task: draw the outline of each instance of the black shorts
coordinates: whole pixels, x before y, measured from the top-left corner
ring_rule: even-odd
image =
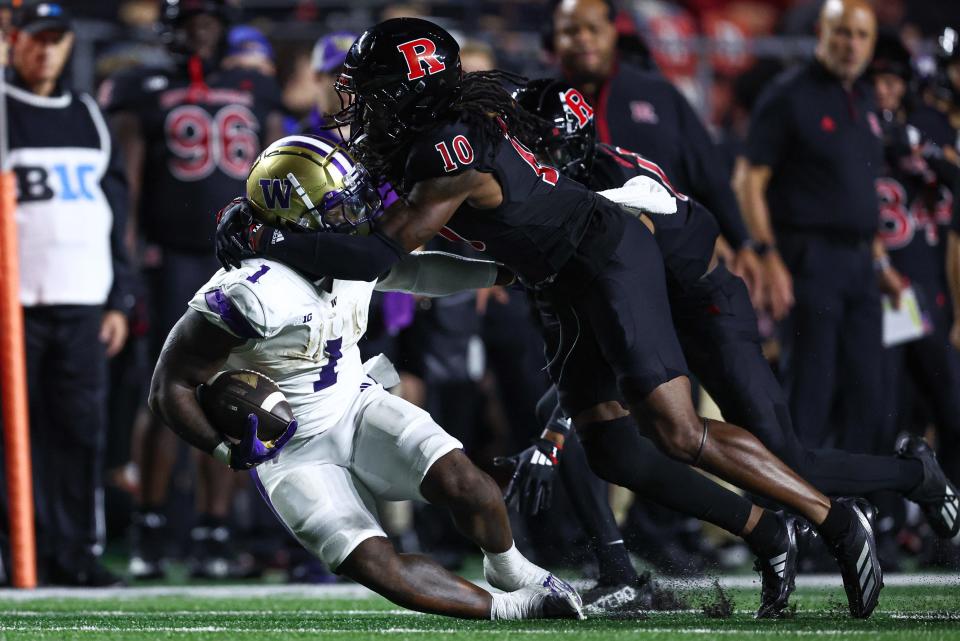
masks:
[[[601,402],[623,398],[642,399],[663,383],[687,374],[687,365],[673,326],[661,254],[651,232],[635,218],[626,222],[620,242],[598,276],[572,300],[552,300],[547,292],[538,295],[549,373],[559,389],[561,405],[568,416],[573,416]]]

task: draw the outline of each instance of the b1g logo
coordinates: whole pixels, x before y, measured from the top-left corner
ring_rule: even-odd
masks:
[[[83,200],[92,201],[96,199],[95,193],[99,190],[96,167],[91,164],[82,164],[70,165],[58,163],[48,166],[36,166],[20,165],[13,168],[16,179],[17,193],[16,198],[18,202],[24,203],[51,200],[55,198],[65,201],[74,201]]]
[[[265,206],[269,209],[289,209],[291,200],[292,185],[289,179],[275,179],[260,179],[259,183],[262,193]]]
[[[445,63],[436,57],[436,44],[428,38],[420,38],[397,45],[397,50],[403,54],[408,69],[407,80],[414,80],[441,72],[446,68]]]

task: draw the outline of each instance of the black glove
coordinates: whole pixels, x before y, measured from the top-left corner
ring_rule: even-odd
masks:
[[[217,213],[217,226],[215,242],[216,255],[219,261],[226,270],[240,267],[242,259],[253,257],[256,253],[252,240],[253,233],[258,230],[259,224],[254,220],[248,199],[240,197],[234,199]]]
[[[562,450],[551,440],[540,438],[531,446],[519,453],[508,457],[495,457],[494,466],[512,466],[514,470],[511,480],[504,494],[504,499],[508,506],[516,508],[520,512],[534,516],[549,509],[552,498],[552,488],[559,464],[559,457]]]

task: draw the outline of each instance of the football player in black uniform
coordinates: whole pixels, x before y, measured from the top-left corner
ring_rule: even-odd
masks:
[[[698,417],[692,404],[686,363],[671,322],[663,262],[652,233],[635,217],[542,162],[510,132],[531,115],[519,108],[502,86],[500,72],[461,73],[456,42],[446,31],[425,20],[403,18],[385,21],[364,32],[351,49],[337,87],[352,101],[338,117],[350,123],[353,148],[374,176],[390,182],[404,197],[385,212],[376,231],[369,236],[335,234],[275,235],[262,228],[251,236],[243,219],[248,207],[241,201],[223,215],[217,247],[224,261],[236,263],[241,252],[256,249],[309,273],[369,281],[440,232],[468,240],[513,269],[542,305],[546,320],[559,328],[545,333],[551,376],[557,384],[563,407],[579,431],[594,470],[612,482],[625,485],[637,470],[633,454],[641,437],[636,430],[606,431],[609,422],[627,415],[621,403],[609,400],[622,395],[665,453],[796,510],[815,525],[840,562],[852,615],[865,618],[875,608],[882,583],[870,521],[857,504],[829,500],[739,427]],[[743,530],[751,531],[764,512],[750,512]],[[566,366],[576,361],[593,363],[589,368]]]
[[[710,262],[717,230],[711,213],[695,201],[675,192],[678,200],[677,215],[650,217],[665,262],[673,320],[690,367],[716,400],[724,416],[749,429],[769,448],[823,492],[833,495],[861,496],[883,490],[893,490],[920,504],[938,535],[948,539],[960,532],[960,525],[955,516],[960,503],[931,450],[917,437],[902,439],[898,445],[899,458],[853,454],[837,450],[810,450],[803,447],[794,433],[781,388],[761,351],[756,319],[744,283],[729,273],[723,264],[711,265],[705,274],[699,271]],[[632,152],[596,141],[591,109],[577,90],[562,82],[543,80],[530,83],[518,96],[521,106],[544,119],[540,130],[520,133],[540,157],[548,160],[567,175],[598,191],[618,187],[636,176],[645,176],[671,191],[669,179],[656,164]],[[523,491],[520,503],[531,511],[540,510],[557,466],[542,464],[559,460],[558,442],[566,453],[579,450],[575,435],[568,434],[559,408],[544,412],[550,419],[540,441],[519,459],[513,486]],[[569,494],[585,494],[569,481],[585,478],[585,463],[579,453],[572,458],[576,471],[560,470]],[[597,536],[610,537],[607,518],[590,526]],[[696,500],[684,492],[676,509],[687,512]],[[582,519],[587,524],[590,516],[609,509],[590,506]],[[671,494],[658,492],[655,498],[671,500]],[[535,451],[552,452],[551,456],[536,456]]]
[[[910,427],[902,392],[905,373],[929,401],[941,441],[949,444],[954,452],[960,429],[960,381],[951,362],[949,290],[945,268],[946,237],[955,213],[954,193],[960,177],[960,168],[944,157],[943,149],[911,123],[905,94],[913,79],[909,53],[896,36],[880,38],[871,68],[882,119],[885,165],[882,177],[877,182],[881,224],[880,233],[894,268],[909,280],[930,327],[930,332],[920,339],[887,349],[889,417],[893,420],[887,435],[901,427]],[[953,531],[960,530],[957,498],[943,512],[943,518],[954,526]],[[953,474],[959,472],[954,461]]]
[[[126,156],[135,216],[131,217],[146,243],[141,257],[152,307],[150,332],[152,359],[156,358],[169,331],[198,287],[204,283],[215,266],[209,256],[209,243],[215,231],[213,220],[196,212],[215,210],[240,190],[256,155],[266,143],[283,134],[279,90],[273,79],[246,69],[221,70],[220,65],[229,18],[226,0],[162,0],[161,9],[162,28],[174,63],[167,67],[133,69],[108,80],[101,89],[101,101]],[[139,579],[163,575],[159,556],[165,547],[163,510],[177,450],[176,436],[154,417],[150,417],[142,449],[142,504],[135,522],[130,572]],[[198,459],[198,522],[192,533],[198,560],[193,573],[202,576],[222,576],[227,571],[222,544],[229,533],[225,522],[230,503],[233,475],[205,459]]]

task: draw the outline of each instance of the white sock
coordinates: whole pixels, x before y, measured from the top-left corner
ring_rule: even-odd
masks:
[[[518,620],[532,618],[536,606],[545,597],[534,588],[529,588],[513,592],[505,593],[491,593],[492,600],[490,620]]]
[[[550,573],[529,561],[521,554],[513,543],[507,551],[500,553],[492,553],[484,550],[485,561],[484,565],[485,577],[494,587],[506,591],[513,591],[529,585],[541,585]]]

